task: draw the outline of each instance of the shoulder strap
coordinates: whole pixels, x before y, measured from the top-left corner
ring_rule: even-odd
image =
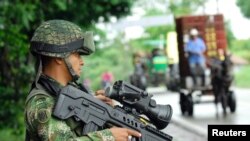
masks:
[[[25,104],[26,105],[31,98],[37,95],[41,95],[52,96],[46,91],[45,90],[42,86],[42,84],[41,86],[38,82],[37,87],[32,88],[28,95],[26,99]]]

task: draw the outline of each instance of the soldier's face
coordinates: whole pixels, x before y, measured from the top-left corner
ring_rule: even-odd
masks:
[[[72,53],[69,57],[69,60],[71,64],[73,69],[78,76],[80,76],[81,72],[81,69],[84,64],[84,62],[81,57],[79,53],[77,52]]]

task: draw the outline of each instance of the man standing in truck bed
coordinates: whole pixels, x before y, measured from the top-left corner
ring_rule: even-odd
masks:
[[[202,76],[202,82],[204,85],[204,78],[205,66],[205,59],[204,52],[206,51],[206,47],[204,41],[200,38],[198,36],[199,34],[197,29],[194,28],[190,30],[190,39],[187,43],[185,50],[187,52],[188,56],[189,65],[191,74],[193,79],[194,85],[197,85],[196,76]]]

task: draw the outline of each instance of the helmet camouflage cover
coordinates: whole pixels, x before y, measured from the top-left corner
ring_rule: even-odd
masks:
[[[80,53],[82,55],[88,55],[95,51],[95,48],[93,38],[93,33],[91,32],[87,32],[83,33],[80,27],[68,21],[62,20],[51,20],[43,23],[37,28],[31,40],[31,44],[30,49],[33,54],[38,54],[46,56],[55,57],[59,57],[63,58],[70,54],[72,52],[76,51]]]

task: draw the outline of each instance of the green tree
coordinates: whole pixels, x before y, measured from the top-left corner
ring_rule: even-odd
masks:
[[[166,46],[166,37],[168,32],[176,30],[174,29],[174,25],[166,25],[164,26],[149,27],[145,29],[145,34],[149,35],[148,36],[133,40],[130,42],[130,46],[134,47],[132,48],[133,52],[135,52],[141,50],[145,51],[146,52],[151,52],[152,49],[156,47],[160,47],[159,46],[162,42],[164,47]]]
[[[90,87],[95,90],[101,88],[101,76],[103,72],[108,70],[109,71],[113,74],[114,78],[114,80],[123,80],[128,81],[128,77],[132,72],[131,73],[132,67],[132,58],[128,60],[128,56],[131,56],[131,50],[127,50],[124,46],[125,45],[121,42],[120,38],[116,38],[113,43],[109,46],[102,49],[97,49],[95,54],[92,55],[88,57],[84,58],[85,64],[83,74],[83,78],[88,79],[90,78],[91,83]],[[91,78],[95,78],[96,79],[91,79]],[[89,73],[84,73],[87,72]]]
[[[204,9],[204,4],[205,4],[207,0],[177,0],[179,1],[173,0],[169,0],[169,4],[168,6],[169,12],[173,14],[175,16],[179,16],[192,14],[198,7],[202,6]]]
[[[250,6],[250,1],[244,0],[237,0],[237,3],[236,3],[245,17],[250,18],[250,7],[249,4]]]
[[[208,0],[156,0],[152,1],[144,0],[138,0],[135,4],[136,7],[140,7],[144,9],[146,12],[146,16],[160,15],[167,14],[169,15],[172,14],[176,16],[179,16],[191,14],[199,7],[201,7],[205,8],[204,6],[207,1]]]
[[[225,25],[225,27],[227,38],[228,47],[231,48],[232,48],[232,41],[234,41],[236,39],[232,31],[230,22],[226,22]]]
[[[29,45],[29,41],[35,29],[44,21],[52,19],[63,19],[71,21],[81,26],[86,30],[94,27],[94,24],[102,17],[103,21],[108,21],[111,16],[119,18],[130,13],[130,9],[134,1],[132,0],[84,0],[86,1],[78,0],[52,0],[48,1],[44,0],[1,0],[0,3],[0,62],[1,65],[0,70],[0,101],[1,105],[0,110],[0,129],[6,128],[10,128],[17,133],[22,133],[23,129],[23,110],[25,98],[29,90],[30,84],[34,75],[34,71],[32,65],[33,60],[28,50]]]
[[[144,0],[138,0],[134,5],[134,7],[139,7],[144,9],[145,11],[144,17],[150,16],[163,15],[170,15],[179,16],[192,14],[198,7],[203,6],[208,1],[206,0],[156,0],[152,1]],[[165,26],[160,26],[150,27],[145,30],[145,32],[148,36],[147,37],[143,37],[139,39],[133,40],[132,39],[131,44],[131,46],[135,47],[133,49],[134,51],[141,50],[149,51],[156,46],[162,39],[165,41],[167,33],[167,32],[172,31],[174,31],[175,26],[173,25],[163,25]]]

